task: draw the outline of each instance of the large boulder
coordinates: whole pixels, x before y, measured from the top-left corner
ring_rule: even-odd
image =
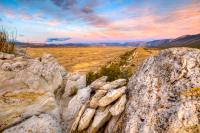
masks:
[[[123,123],[123,130],[120,132],[129,133],[185,133],[200,132],[200,126],[199,122],[200,118],[200,101],[199,97],[200,87],[200,50],[196,49],[188,48],[172,48],[161,51],[159,55],[152,57],[148,59],[144,62],[134,76],[131,77],[128,86],[128,103],[126,104],[125,117]]]
[[[16,124],[32,116],[41,114],[42,113],[47,113],[54,117],[59,121],[60,121],[59,107],[55,98],[54,92],[62,86],[63,82],[63,77],[66,73],[63,67],[59,65],[53,57],[49,55],[45,55],[39,59],[34,59],[22,57],[16,57],[15,55],[11,55],[3,53],[2,57],[0,58],[0,62],[2,62],[0,66],[0,131],[4,130],[4,129]]]

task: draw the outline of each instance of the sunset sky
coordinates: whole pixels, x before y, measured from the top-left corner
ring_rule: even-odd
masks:
[[[200,33],[200,0],[0,0],[0,25],[10,32],[17,32],[18,35],[17,40],[27,42],[54,43],[81,42],[120,42],[149,40],[167,38],[174,38],[183,35]]]

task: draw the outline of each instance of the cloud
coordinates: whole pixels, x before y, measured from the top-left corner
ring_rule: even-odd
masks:
[[[49,43],[52,42],[64,42],[71,39],[72,38],[67,37],[65,38],[49,38],[45,41]]]
[[[80,19],[84,21],[86,23],[90,25],[96,26],[98,27],[102,27],[108,24],[109,24],[109,19],[95,12],[95,8],[99,6],[101,4],[95,0],[89,0],[85,2],[84,6],[80,6],[76,0],[52,0],[53,3],[61,9],[65,11],[70,12],[76,19]]]

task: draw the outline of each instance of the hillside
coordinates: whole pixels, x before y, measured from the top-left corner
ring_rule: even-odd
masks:
[[[181,36],[177,38],[173,39],[169,39],[157,40],[149,42],[147,42],[147,46],[152,47],[166,48],[173,47],[187,47],[200,48],[200,34],[195,34],[197,35],[187,35]]]

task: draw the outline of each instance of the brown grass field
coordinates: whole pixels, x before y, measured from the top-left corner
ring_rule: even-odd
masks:
[[[65,68],[66,70],[72,72],[77,71],[85,73],[89,71],[93,71],[100,67],[101,66],[105,65],[108,61],[111,61],[122,54],[123,54],[128,51],[133,49],[133,47],[119,47],[103,46],[99,47],[97,46],[95,47],[62,47],[42,48],[28,48],[27,51],[28,54],[33,57],[40,57],[45,53],[49,53],[55,56],[61,65],[62,64]]]

